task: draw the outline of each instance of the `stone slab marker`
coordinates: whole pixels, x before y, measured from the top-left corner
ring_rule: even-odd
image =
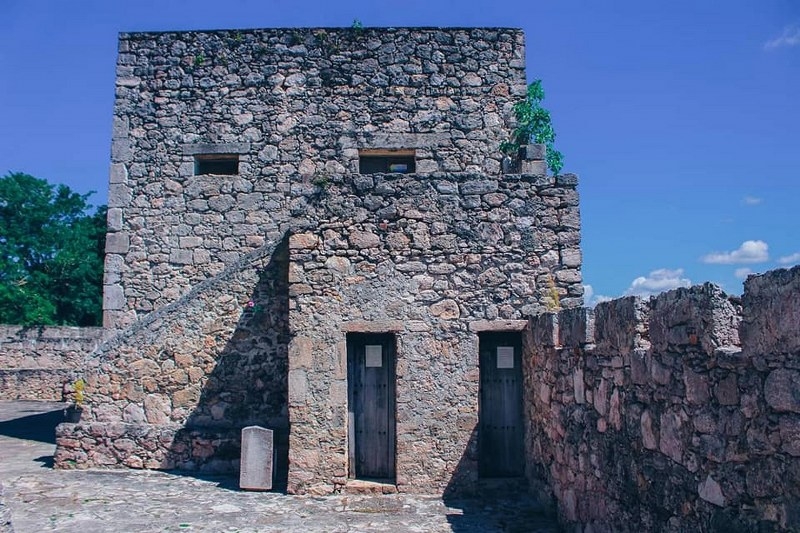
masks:
[[[273,431],[257,426],[250,426],[242,429],[242,437],[240,471],[240,488],[247,490],[259,490],[264,491],[272,489],[273,471]]]

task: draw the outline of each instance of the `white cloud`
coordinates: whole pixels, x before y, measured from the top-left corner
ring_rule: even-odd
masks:
[[[787,265],[796,264],[800,263],[800,252],[797,252],[787,256],[781,257],[776,261],[782,265]]]
[[[744,267],[740,268],[737,268],[734,273],[735,277],[739,279],[743,279],[747,278],[747,276],[754,273],[749,267]]]
[[[586,307],[593,307],[599,303],[612,300],[614,298],[607,296],[598,294],[596,295],[592,286],[587,284],[583,285],[584,291],[584,302]]]
[[[690,279],[683,277],[683,269],[660,269],[650,272],[648,276],[642,276],[635,278],[624,294],[628,295],[650,296],[665,291],[681,287],[688,287],[692,284]]]
[[[758,197],[750,196],[745,196],[743,199],[743,203],[746,205],[751,205],[749,206],[761,204],[763,201],[763,199]]]
[[[800,26],[796,25],[791,25],[784,28],[784,29],[780,36],[777,37],[766,42],[764,45],[764,50],[770,50],[783,47],[791,47],[800,45]]]
[[[769,260],[768,245],[764,241],[758,240],[749,240],[744,242],[738,249],[730,252],[713,252],[702,257],[701,262],[711,264],[737,264],[760,263]]]

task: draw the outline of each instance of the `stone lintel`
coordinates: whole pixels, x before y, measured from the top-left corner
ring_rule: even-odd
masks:
[[[504,332],[523,331],[528,325],[528,320],[477,320],[469,323],[469,330],[476,333],[487,332]]]
[[[342,330],[345,332],[354,333],[377,333],[398,332],[404,330],[404,322],[397,320],[380,320],[374,321],[356,320],[354,321],[345,322],[342,326]]]
[[[450,143],[451,139],[449,134],[439,133],[386,133],[382,132],[366,136],[362,139],[359,139],[359,143],[362,148],[369,149],[398,149],[429,148],[446,145]]]
[[[224,154],[240,154],[250,152],[250,143],[193,143],[191,144],[184,144],[182,147],[184,155]]]

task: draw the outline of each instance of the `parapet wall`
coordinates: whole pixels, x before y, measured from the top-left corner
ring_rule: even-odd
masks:
[[[86,328],[51,326],[29,327],[2,325],[0,329],[0,389],[5,400],[49,400],[60,401],[64,399],[65,392],[81,368],[86,355],[94,350],[102,341],[104,333],[103,328]]]
[[[532,356],[526,362],[526,387],[533,401],[526,414],[530,481],[545,494],[551,489],[563,523],[597,531],[712,531],[797,530],[800,521],[800,267],[748,278],[742,300],[729,298],[717,287],[710,284],[667,292],[646,302],[632,296],[601,304],[594,310],[576,309],[532,318]]]

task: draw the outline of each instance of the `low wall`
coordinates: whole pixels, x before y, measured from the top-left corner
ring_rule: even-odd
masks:
[[[102,342],[104,334],[103,328],[87,328],[52,326],[37,326],[31,327],[0,325],[0,389],[5,400],[41,400],[60,401],[64,400],[86,357]]]
[[[672,291],[647,301],[631,297],[600,304],[594,311],[579,309],[532,318],[532,356],[526,362],[526,389],[533,400],[527,411],[527,451],[530,461],[528,478],[541,495],[554,495],[562,523],[583,531],[707,531],[798,530],[800,524],[800,267],[748,278],[742,300],[729,298],[712,284]]]
[[[72,383],[79,377],[79,372],[75,369],[26,369],[0,370],[0,388],[3,400],[29,400],[52,401],[65,401],[69,397]]]
[[[0,368],[7,370],[16,369],[57,368],[79,368],[85,357],[95,349],[103,339],[104,332],[103,328],[97,327],[27,326],[0,325]]]

